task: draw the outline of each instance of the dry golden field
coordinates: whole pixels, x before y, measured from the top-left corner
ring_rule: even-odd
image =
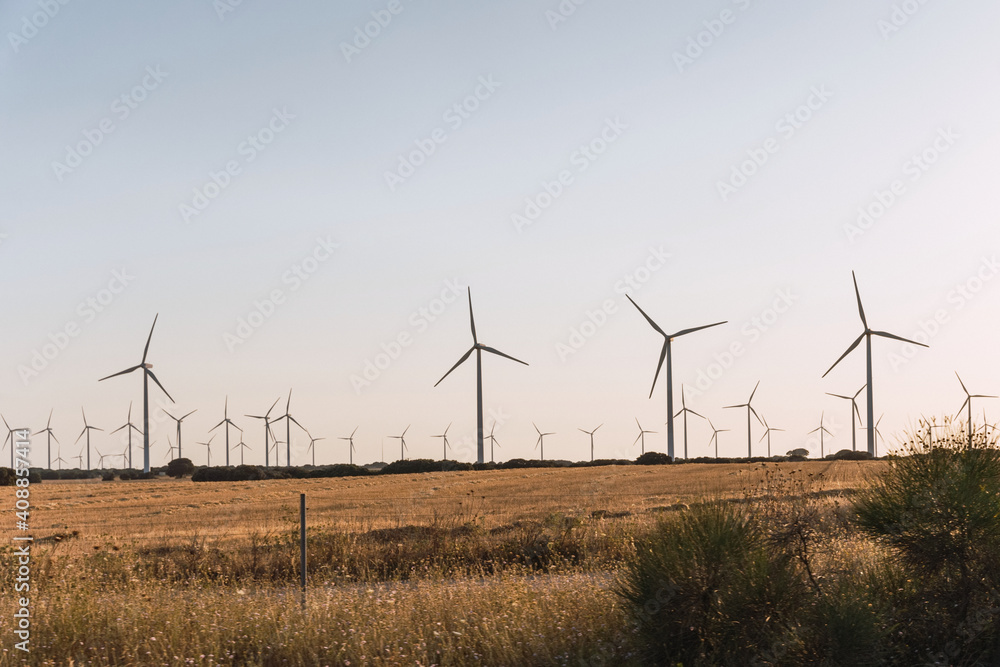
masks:
[[[646,530],[687,505],[709,499],[807,495],[835,504],[882,463],[810,461],[801,463],[640,466],[454,472],[326,479],[193,483],[189,480],[48,482],[31,486],[33,645],[28,664],[306,665],[411,664],[636,664],[620,602],[612,592],[616,569]],[[298,605],[298,493],[307,493],[309,536],[309,592],[305,610]],[[4,590],[12,590],[13,558],[4,550],[0,577]],[[0,652],[0,665],[21,664],[8,639]],[[11,612],[0,617],[1,636],[11,637]],[[13,507],[13,489],[1,489],[5,507]]]

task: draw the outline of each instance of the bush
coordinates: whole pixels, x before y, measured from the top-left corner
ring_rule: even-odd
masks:
[[[692,507],[673,522],[665,522],[645,544],[637,545],[636,557],[627,564],[617,589],[635,622],[648,664],[721,665],[753,664],[760,655],[780,653],[787,630],[805,592],[794,571],[792,559],[782,551],[769,548],[766,532],[746,509],[730,503],[708,503]]]
[[[867,460],[871,460],[873,457],[866,451],[858,451],[843,449],[833,454],[827,455],[825,459],[832,460],[858,461]]]
[[[662,465],[669,464],[672,462],[671,458],[667,454],[659,452],[647,452],[636,458],[635,463],[637,465]]]
[[[14,471],[12,468],[0,467],[0,486],[13,486],[16,482],[16,476]]]
[[[194,470],[194,465],[190,459],[186,458],[178,458],[170,461],[166,468],[167,475],[171,477],[178,478],[192,474]]]

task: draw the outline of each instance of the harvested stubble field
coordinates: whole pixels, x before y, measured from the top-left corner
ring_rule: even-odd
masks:
[[[629,664],[636,657],[622,603],[613,591],[617,568],[635,550],[635,541],[684,506],[710,499],[764,502],[806,496],[832,509],[881,463],[811,461],[798,463],[640,466],[452,472],[353,478],[195,484],[188,479],[120,482],[49,482],[31,487],[33,536],[31,664],[164,665],[551,664]],[[298,598],[298,493],[307,493],[309,536],[309,595],[304,611]],[[8,547],[3,556],[2,586],[12,590],[14,562]],[[9,641],[1,648],[0,665],[21,664]],[[11,612],[0,616],[0,633],[11,638]]]

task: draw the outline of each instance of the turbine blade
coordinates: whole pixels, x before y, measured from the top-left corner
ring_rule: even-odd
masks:
[[[467,359],[475,349],[474,347],[468,350],[451,369],[442,376],[434,386],[438,386],[444,379]]]
[[[194,410],[193,410],[181,417],[181,420],[185,419],[192,414],[198,410],[196,409]]]
[[[473,336],[474,344],[478,344],[477,334],[475,326],[473,310],[471,298],[471,286],[467,287],[469,304],[470,318],[471,331]]]
[[[110,434],[112,434],[116,433],[121,430],[128,427],[129,425],[130,424],[126,424],[110,432]]]
[[[481,346],[482,350],[493,353],[524,365],[529,365],[529,364],[497,350],[491,347],[485,346]]]
[[[721,322],[685,329],[671,335],[670,338],[674,338],[678,337],[694,332],[727,323],[729,321],[721,321]]]
[[[701,418],[706,419],[704,416],[692,410],[689,410],[687,411]]]
[[[270,413],[276,405],[279,400],[280,400],[280,395],[265,414],[264,418],[265,418],[269,417]]]
[[[102,378],[98,381],[103,381],[114,377],[129,373],[142,367],[141,365],[137,365],[127,369],[110,375]]]
[[[156,322],[158,318],[158,314],[154,317],[154,321],[152,326],[145,346],[141,364],[139,365],[145,364],[151,339]]]
[[[852,278],[854,285],[860,317],[865,328],[867,330],[868,327],[859,292],[855,274],[852,270]]]
[[[630,296],[626,294],[626,296],[631,303],[635,306],[651,326],[655,330],[666,338],[670,337],[646,314]]]
[[[652,397],[659,374],[666,356],[669,343],[669,339],[667,337],[663,345],[652,385],[649,397]]]
[[[872,331],[871,334],[901,341],[908,343],[925,347],[929,347],[928,345],[907,339],[887,332],[881,331]]]
[[[747,407],[748,406],[752,403],[752,400],[758,387],[759,387],[760,381],[758,381],[753,390],[748,401]]]
[[[167,391],[159,381],[153,372],[147,368],[145,371],[149,376],[153,380],[167,396],[171,401],[171,402],[175,402]]]
[[[864,338],[866,334],[862,333],[852,344],[823,375],[824,378],[844,358],[857,347]]]

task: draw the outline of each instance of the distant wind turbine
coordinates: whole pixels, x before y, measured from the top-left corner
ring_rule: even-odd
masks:
[[[207,454],[207,466],[211,468],[211,443],[215,436],[214,435],[206,442],[197,442],[201,445],[206,446]]]
[[[90,451],[90,430],[104,430],[96,427],[90,426],[87,422],[84,410],[81,407],[81,412],[83,416],[84,428],[74,443],[75,444],[86,434],[87,470],[91,470]]]
[[[491,462],[494,462],[494,445],[500,447],[498,442],[494,435],[494,430],[496,426],[495,420],[491,427],[490,434],[486,437],[490,440]]]
[[[182,434],[181,425],[184,419],[185,419],[192,414],[197,411],[197,408],[179,418],[175,417],[164,409],[167,416],[176,421],[176,431],[178,458],[183,457],[182,448]]]
[[[709,445],[715,444],[715,458],[718,459],[719,458],[718,451],[718,434],[722,432],[726,432],[730,429],[717,429],[711,421],[710,418],[706,418],[709,424],[713,431],[713,434],[710,440]]]
[[[643,316],[654,330],[665,338],[650,392],[651,399],[662,365],[666,359],[667,411],[667,455],[674,459],[673,410],[672,381],[672,352],[671,343],[673,339],[704,329],[727,323],[725,321],[681,330],[669,335],[647,315],[630,296],[626,295],[629,300]]]
[[[237,429],[240,433],[242,440],[243,430],[235,424],[232,420],[228,418],[228,396],[226,396],[224,406],[224,419],[208,431],[211,432],[224,424],[225,428],[226,463],[227,468],[230,464],[229,453],[231,451],[229,443],[229,427],[231,426]],[[242,463],[242,450],[241,452],[241,465]]]
[[[353,454],[355,451],[355,446],[353,440],[355,434],[359,427],[356,427],[348,437],[341,437],[338,439],[349,441],[349,463],[353,466]]]
[[[443,434],[430,436],[433,437],[443,438],[443,459],[441,460],[447,461],[447,453],[449,448],[449,444],[447,436],[448,431],[450,428],[451,424],[450,422],[444,431]]]
[[[484,439],[483,416],[482,385],[482,352],[485,351],[511,360],[527,366],[527,363],[513,357],[493,348],[480,344],[477,337],[471,299],[471,288],[468,288],[468,294],[471,328],[473,339],[473,345],[445,375],[434,385],[435,387],[439,384],[460,365],[474,352],[476,353],[477,377],[477,462],[480,464],[484,463]]]
[[[577,429],[589,435],[590,439],[590,445],[591,461],[595,460],[594,459],[594,435],[599,428],[604,425],[602,424],[595,428],[591,431],[587,431],[583,429]]]
[[[244,465],[244,450],[249,449],[249,448],[244,442],[241,438],[239,443],[232,448],[235,449],[239,448],[241,457],[240,465]]]
[[[15,430],[10,428],[4,417],[0,414],[0,419],[2,419],[5,427],[7,430],[7,435],[3,445],[7,445],[9,443],[10,447],[11,469],[15,469],[14,457],[15,441],[14,436]]]
[[[684,386],[682,383],[682,409],[673,416],[676,417],[683,414],[683,434],[684,458],[688,459],[688,445],[687,413],[689,413],[704,419],[704,416],[686,407]]]
[[[326,439],[322,437],[318,438],[313,437],[307,432],[310,439],[309,445],[307,449],[312,451],[312,464],[315,468],[315,442]]]
[[[972,436],[973,432],[972,417],[972,398],[998,398],[998,396],[988,395],[974,395],[969,393],[960,377],[956,371],[956,376],[961,384],[963,391],[966,395],[965,401],[959,409],[957,416],[961,413],[962,409],[967,407],[968,446],[972,447]],[[984,412],[984,423],[985,421],[985,410]]]
[[[765,418],[761,417],[762,422],[765,427],[765,433],[759,441],[763,441],[766,436],[767,442],[767,446],[768,458],[772,457],[771,456],[771,441],[770,436],[771,432],[776,431],[784,431],[784,429],[770,427],[767,423]]]
[[[874,456],[875,450],[874,415],[872,374],[872,363],[871,340],[872,336],[879,336],[925,347],[929,346],[885,332],[872,330],[867,323],[860,296],[855,275],[852,270],[852,277],[855,289],[859,313],[864,329],[862,333],[830,368],[823,374],[823,378],[862,342],[863,338],[866,342],[867,398],[867,445],[869,454]]]
[[[269,467],[269,437],[271,432],[270,425],[270,414],[280,398],[279,396],[264,415],[245,415],[245,416],[264,420],[265,428],[265,445],[264,449],[265,453],[265,467]]]
[[[132,467],[132,432],[133,430],[139,433],[142,433],[136,426],[131,423],[131,412],[132,404],[130,401],[130,404],[126,423],[110,433],[113,434],[123,429],[127,429],[128,439],[128,456],[127,460],[129,469]]]
[[[167,462],[174,460],[174,453],[177,448],[173,445],[170,439],[169,435],[167,436],[168,444],[168,452],[166,458]]]
[[[54,438],[58,444],[59,444],[52,431],[51,426],[51,421],[53,410],[50,408],[50,414],[47,423],[46,428],[33,434],[38,435],[42,433],[47,433],[47,445],[48,469],[52,470],[51,463],[52,465],[51,448],[51,443]]]
[[[752,406],[752,400],[758,387],[759,387],[760,381],[758,381],[746,404],[742,404],[727,406],[723,409],[735,408],[739,408],[743,407],[747,408],[747,425],[748,447],[748,458],[752,458],[752,437],[750,416],[751,412],[763,426],[763,423],[758,415]]]
[[[291,423],[295,423],[300,429],[308,435],[308,431],[290,414],[290,401],[292,390],[290,389],[286,406],[285,414],[278,417],[274,420],[274,424],[283,419],[286,421],[286,466],[290,466],[290,445],[291,441],[290,432],[290,427]],[[277,452],[276,454],[276,466],[277,464]]]
[[[95,452],[96,452],[99,458],[99,467],[100,469],[104,469],[104,459],[108,456],[103,454],[99,451],[99,450],[95,448]]]
[[[63,463],[67,463],[68,465],[68,461],[67,461],[61,457],[61,448],[57,452],[57,456],[55,460],[59,464],[59,468],[57,469],[61,470],[62,469],[62,465]]]
[[[824,426],[825,416],[825,410],[821,414],[821,419],[820,426],[808,433],[811,434],[820,431],[821,451],[821,459],[825,458],[824,443],[824,433],[827,434],[834,435]],[[853,412],[852,414],[852,426],[853,424]]]
[[[390,438],[395,439],[399,439],[401,446],[401,455],[400,460],[405,460],[405,453],[407,449],[405,441],[405,433],[407,432],[410,425],[408,425],[404,430],[400,436],[389,436]]]
[[[77,469],[82,469],[82,463],[83,457],[82,450],[81,448],[81,452],[78,456],[74,457],[70,457],[72,458],[77,458],[78,460],[78,465]]]
[[[828,395],[846,400],[851,401],[853,408],[853,412],[851,413],[852,439],[852,451],[856,451],[856,439],[855,416],[856,415],[858,424],[861,424],[862,418],[856,402],[858,395],[863,391],[864,391],[867,385],[860,388],[853,396],[840,395],[827,392]]]
[[[556,433],[552,432],[544,433],[538,429],[537,425],[533,424],[534,428],[538,434],[538,439],[536,442],[535,449],[540,449],[540,460],[544,460],[544,437],[548,435],[552,435]]]
[[[654,434],[657,432],[653,431],[644,430],[636,417],[635,421],[639,429],[639,433],[636,439],[633,443],[633,447],[637,442],[641,442],[641,454],[645,454],[644,437],[645,434]]]
[[[143,373],[143,409],[144,463],[143,471],[147,474],[150,470],[149,447],[149,402],[148,379],[152,379],[170,400],[174,402],[172,398],[151,370],[152,365],[146,362],[152,335],[158,317],[158,313],[154,318],[153,324],[149,333],[140,364],[100,379],[101,381],[142,369]]]

